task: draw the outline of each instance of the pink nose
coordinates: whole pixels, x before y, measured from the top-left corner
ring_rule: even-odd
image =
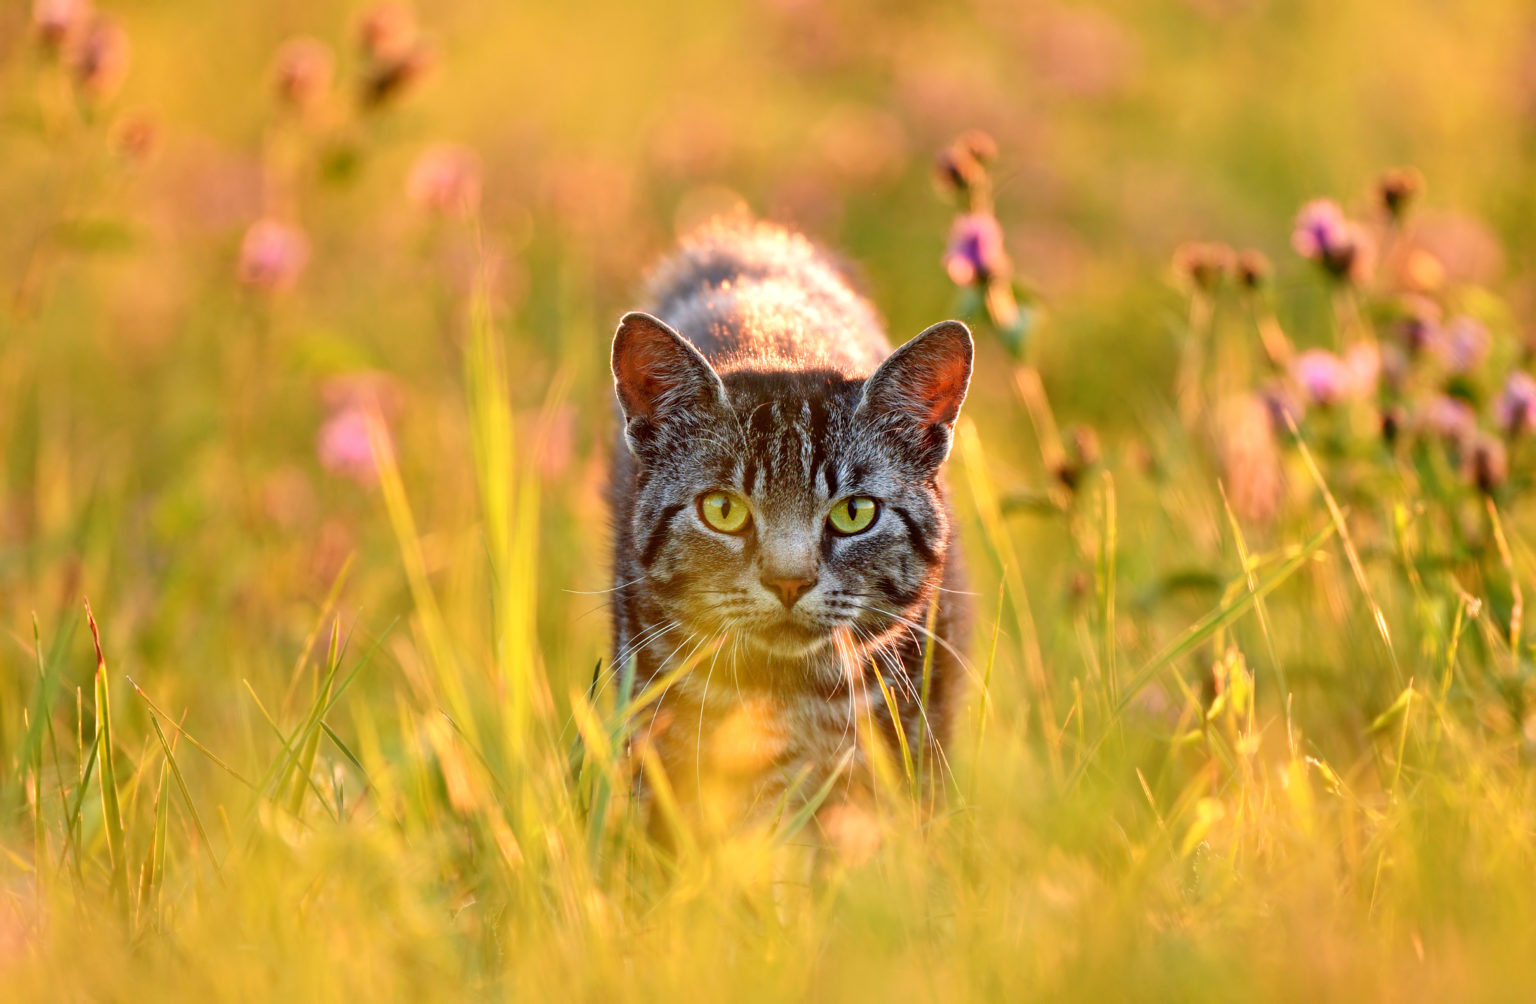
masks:
[[[816,584],[817,578],[780,578],[764,576],[761,580],[763,585],[771,591],[776,592],[786,608],[792,607],[798,600]]]

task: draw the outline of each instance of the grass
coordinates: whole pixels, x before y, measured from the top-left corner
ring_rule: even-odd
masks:
[[[1432,295],[1493,332],[1489,361],[1451,390],[1487,411],[1528,354],[1530,125],[1511,76],[1524,16],[1516,3],[1477,4],[1448,31],[1436,4],[1257,6],[1224,12],[1133,3],[1016,11],[678,6],[653,19],[595,1],[577,15],[454,4],[423,15],[438,72],[372,112],[354,100],[369,63],[345,43],[354,10],[123,5],[134,65],[122,93],[94,99],[27,42],[0,45],[0,201],[12,221],[0,252],[0,984],[7,999],[1000,999],[1508,999],[1522,997],[1536,914],[1530,651],[1523,605],[1532,570],[1528,439],[1510,438],[1507,479],[1487,494],[1469,485],[1460,454],[1417,431],[1387,448],[1375,430],[1388,396],[1308,412],[1268,438],[1282,489],[1266,515],[1226,453],[1224,400],[1289,377],[1266,362],[1278,340],[1302,347],[1394,338],[1397,271],[1350,295],[1285,249],[1290,216],[1306,197],[1360,191],[1380,166],[1412,159],[1431,181],[1416,227],[1447,273]],[[669,813],[666,778],[624,752],[660,692],[607,662],[605,462],[614,444],[606,340],[643,266],[687,219],[736,197],[802,225],[857,260],[899,338],[966,304],[939,266],[950,209],[932,193],[930,157],[964,127],[997,134],[996,206],[1040,324],[1020,354],[978,321],[980,363],[947,472],[973,593],[972,683],[943,769],[910,748],[885,752],[867,862],[812,860],[820,791],[799,790],[771,833],[683,840],[670,859],[653,846],[629,799],[628,769],[647,771]],[[1180,241],[1214,235],[1264,246],[1277,268],[1265,294],[1171,287],[1166,263]],[[260,90],[272,51],[299,30],[336,47],[339,78],[316,113],[281,112]],[[447,137],[477,149],[486,191],[472,213],[423,209],[402,196],[416,154]],[[273,292],[236,278],[242,232],[262,215],[301,224],[310,251],[291,288]],[[139,114],[157,122],[156,150],[136,154],[121,137]],[[929,769],[943,773],[944,797],[927,813],[908,796]],[[356,418],[345,457],[317,445],[338,415]],[[1369,73],[1351,55],[1368,32],[1383,43]],[[1402,405],[1445,388],[1425,369]]]

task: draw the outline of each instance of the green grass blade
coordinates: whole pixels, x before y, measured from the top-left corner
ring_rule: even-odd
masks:
[[[92,634],[97,660],[95,679],[95,700],[100,768],[98,773],[103,813],[111,862],[111,885],[120,912],[126,920],[128,908],[127,870],[128,866],[124,826],[119,801],[116,759],[113,744],[109,680],[99,629],[87,599],[85,605],[87,620]]]

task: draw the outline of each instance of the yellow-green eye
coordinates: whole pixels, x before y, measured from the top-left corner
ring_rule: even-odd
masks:
[[[700,496],[698,505],[701,516],[710,527],[722,533],[733,534],[742,533],[750,523],[751,516],[746,502],[736,494],[726,491],[713,491]]]
[[[872,525],[878,512],[878,503],[872,498],[860,496],[841,499],[833,505],[828,517],[828,521],[832,529],[839,534],[849,535],[863,532]]]

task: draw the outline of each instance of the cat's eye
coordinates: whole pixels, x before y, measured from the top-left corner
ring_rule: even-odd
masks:
[[[740,496],[728,491],[717,490],[699,496],[698,505],[701,518],[713,529],[725,534],[739,534],[746,530],[751,520],[750,511],[746,503]]]
[[[862,496],[852,496],[840,500],[834,504],[828,516],[828,524],[834,532],[843,535],[857,534],[865,531],[873,524],[878,513],[878,502],[874,499]]]

